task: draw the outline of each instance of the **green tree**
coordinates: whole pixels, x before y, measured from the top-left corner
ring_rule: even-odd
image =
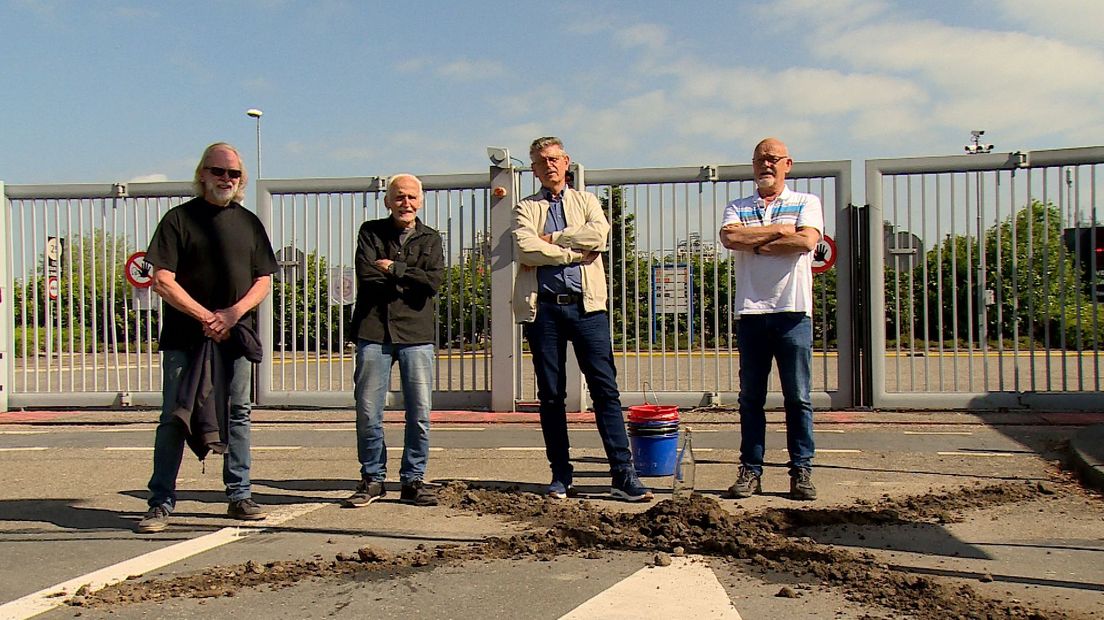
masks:
[[[340,351],[344,340],[354,340],[354,335],[349,332],[349,324],[352,316],[353,304],[334,304],[330,298],[329,266],[327,259],[316,252],[311,252],[302,263],[306,265],[305,274],[292,272],[296,277],[274,282],[272,296],[274,310],[273,335],[276,350],[309,350]]]
[[[125,276],[124,261],[137,249],[125,237],[97,230],[86,236],[70,240],[58,265],[58,297],[55,301],[48,298],[45,258],[39,257],[33,278],[15,280],[14,319],[17,334],[16,355],[22,354],[24,342],[31,353],[34,347],[30,342],[37,342],[37,353],[46,349],[46,327],[50,328],[54,349],[61,351],[71,350],[85,352],[130,342],[134,350],[141,351],[147,339],[137,337],[139,314],[130,305],[132,290]]]

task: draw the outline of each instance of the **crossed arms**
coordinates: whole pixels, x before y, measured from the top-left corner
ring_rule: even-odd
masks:
[[[820,233],[817,229],[810,227],[795,228],[794,224],[775,224],[758,227],[748,227],[736,221],[722,227],[719,235],[722,245],[730,250],[745,251],[763,255],[778,255],[797,254],[812,251],[820,240]]]
[[[540,233],[538,226],[542,210],[540,201],[523,201],[514,208],[514,233],[520,265],[530,268],[540,266],[579,264],[591,264],[605,250],[610,226],[596,198],[592,194],[581,193],[584,221],[578,225],[569,225],[562,230],[551,233]],[[569,207],[564,204],[565,213]]]

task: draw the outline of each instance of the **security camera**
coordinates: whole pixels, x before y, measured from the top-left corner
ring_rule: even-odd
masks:
[[[984,135],[986,131],[982,130],[973,130],[972,129],[971,134],[974,138],[980,138],[980,136]]]
[[[499,168],[508,168],[510,165],[510,156],[507,148],[497,147],[487,147],[486,150],[487,155],[492,165]]]

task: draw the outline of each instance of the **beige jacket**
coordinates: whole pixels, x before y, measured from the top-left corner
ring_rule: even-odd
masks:
[[[596,195],[567,188],[564,194],[563,204],[567,227],[552,234],[552,245],[539,238],[545,226],[549,204],[541,191],[520,201],[515,207],[513,233],[516,251],[520,265],[515,278],[513,302],[515,320],[520,323],[533,321],[536,315],[538,282],[536,267],[580,263],[586,251],[606,252],[610,226]],[[584,312],[603,311],[607,309],[607,286],[604,271],[603,259],[600,255],[594,262],[581,266]]]

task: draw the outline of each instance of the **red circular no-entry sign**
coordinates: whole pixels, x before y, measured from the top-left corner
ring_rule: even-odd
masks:
[[[836,243],[829,235],[825,234],[813,250],[812,273],[819,274],[829,270],[833,267],[836,261],[837,252]]]
[[[125,266],[125,274],[128,281],[136,288],[143,289],[152,286],[152,266],[145,260],[146,252],[141,251],[133,253],[127,260]]]

